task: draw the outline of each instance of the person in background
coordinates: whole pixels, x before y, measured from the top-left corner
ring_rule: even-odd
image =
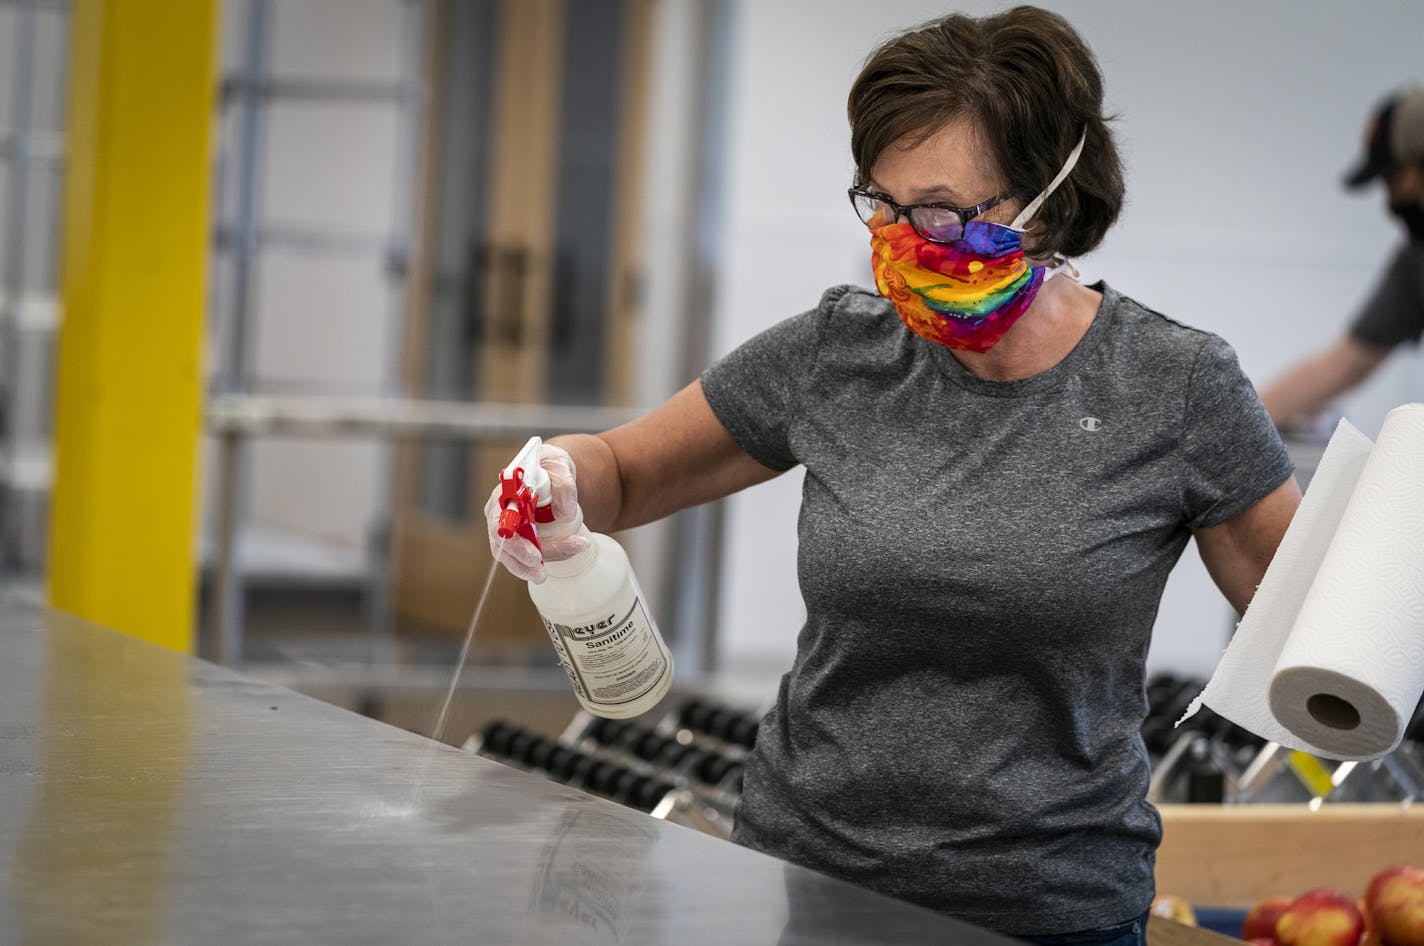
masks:
[[[1353,190],[1380,179],[1384,184],[1388,211],[1402,223],[1407,239],[1394,253],[1377,288],[1342,336],[1325,348],[1301,360],[1263,388],[1260,396],[1274,422],[1283,429],[1307,425],[1329,402],[1365,381],[1400,343],[1417,343],[1424,332],[1424,85],[1418,85],[1390,97],[1375,110],[1365,130],[1365,154],[1359,166],[1347,175],[1345,185]]]
[[[1042,943],[1143,944],[1161,822],[1146,796],[1150,763],[1140,732],[1146,710],[1144,661],[1167,575],[1193,537],[1213,579],[1239,612],[1245,609],[1300,500],[1288,453],[1226,341],[1158,314],[1101,282],[1084,286],[1067,260],[1096,248],[1121,210],[1124,186],[1095,56],[1063,17],[1028,6],[982,18],[951,14],[889,39],[871,54],[850,91],[848,110],[856,171],[849,202],[868,232],[877,293],[844,284],[827,290],[818,304],[745,342],[650,414],[602,434],[557,437],[542,460],[566,510],[579,510],[592,531],[623,530],[766,481],[798,465],[806,470],[798,526],[798,577],[808,616],[748,763],[733,839],[758,850],[1008,934]],[[541,555],[526,539],[498,540],[498,491],[486,506],[492,549],[514,575],[542,579]]]

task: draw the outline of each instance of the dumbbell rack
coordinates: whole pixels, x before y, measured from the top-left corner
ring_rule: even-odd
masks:
[[[1326,802],[1368,802],[1391,801],[1411,802],[1424,797],[1424,762],[1417,742],[1409,739],[1385,757],[1367,762],[1334,762],[1322,760],[1301,751],[1289,749],[1274,742],[1267,743],[1238,780],[1239,801],[1266,800],[1275,782],[1293,779],[1310,793],[1308,804],[1315,808]]]
[[[490,720],[464,747],[490,758],[641,810],[657,818],[683,824],[718,837],[729,838],[747,754],[754,744],[758,725],[754,716],[699,698],[692,698],[653,726],[637,722],[604,719],[584,712],[577,713],[559,737],[553,739],[503,720]]]
[[[1424,797],[1424,703],[1416,713],[1400,746],[1386,757],[1365,763],[1327,761],[1259,738],[1204,707],[1178,727],[1176,723],[1207,681],[1158,674],[1147,685],[1149,711],[1142,733],[1152,759],[1153,775],[1148,797],[1151,802],[1196,802],[1243,803],[1304,801],[1313,807],[1336,802],[1409,802]]]
[[[1170,674],[1156,674],[1147,684],[1148,715],[1141,729],[1152,765],[1152,778],[1147,798],[1152,802],[1227,803],[1240,801],[1240,779],[1266,742],[1204,706],[1194,716],[1178,725],[1191,702],[1205,686],[1205,681],[1197,678],[1180,678]]]
[[[758,732],[757,717],[704,698],[690,698],[655,724],[607,720],[580,711],[557,738],[547,737],[502,720],[492,720],[464,746],[480,754],[719,837],[728,837],[741,790],[743,769]],[[1384,758],[1365,763],[1325,761],[1262,739],[1206,708],[1177,726],[1189,703],[1205,687],[1205,680],[1158,674],[1147,685],[1149,712],[1142,731],[1153,769],[1147,798],[1154,803],[1190,802],[1217,803],[1306,802],[1313,807],[1336,802],[1411,802],[1424,797],[1424,705],[1416,714],[1400,747]]]

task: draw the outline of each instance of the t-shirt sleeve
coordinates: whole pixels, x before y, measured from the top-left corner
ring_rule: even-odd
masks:
[[[1403,342],[1417,342],[1424,333],[1424,249],[1407,243],[1398,252],[1386,269],[1373,293],[1350,327],[1350,335],[1358,341],[1371,346],[1390,349]]]
[[[808,377],[814,368],[825,312],[835,304],[834,291],[827,293],[818,308],[786,320],[758,334],[711,365],[700,375],[703,391],[716,416],[737,443],[761,464],[778,472],[788,470],[799,462],[792,449],[790,433]]]
[[[1188,383],[1181,452],[1184,465],[1183,507],[1187,524],[1194,529],[1208,528],[1232,518],[1268,495],[1294,473],[1294,467],[1284,443],[1243,371],[1230,345],[1213,334],[1198,352]]]

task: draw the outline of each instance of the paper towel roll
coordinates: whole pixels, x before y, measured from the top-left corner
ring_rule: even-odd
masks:
[[[1397,745],[1424,688],[1424,405],[1410,405],[1390,411],[1376,446],[1343,420],[1326,450],[1310,488],[1214,676],[1186,716],[1204,703],[1224,716],[1269,740],[1326,757],[1361,760],[1385,755]]]
[[[1269,698],[1272,712],[1286,729],[1334,757],[1374,757],[1392,750],[1400,740],[1424,688],[1424,405],[1411,405],[1391,411],[1369,456],[1304,601],[1298,619],[1277,661]]]

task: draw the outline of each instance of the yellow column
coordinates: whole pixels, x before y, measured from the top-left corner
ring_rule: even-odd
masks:
[[[49,600],[54,607],[179,650],[192,650],[195,503],[203,373],[201,343],[204,318],[217,0],[77,0],[72,4],[68,148],[63,235],[62,312],[56,387],[54,481],[50,523]]]

